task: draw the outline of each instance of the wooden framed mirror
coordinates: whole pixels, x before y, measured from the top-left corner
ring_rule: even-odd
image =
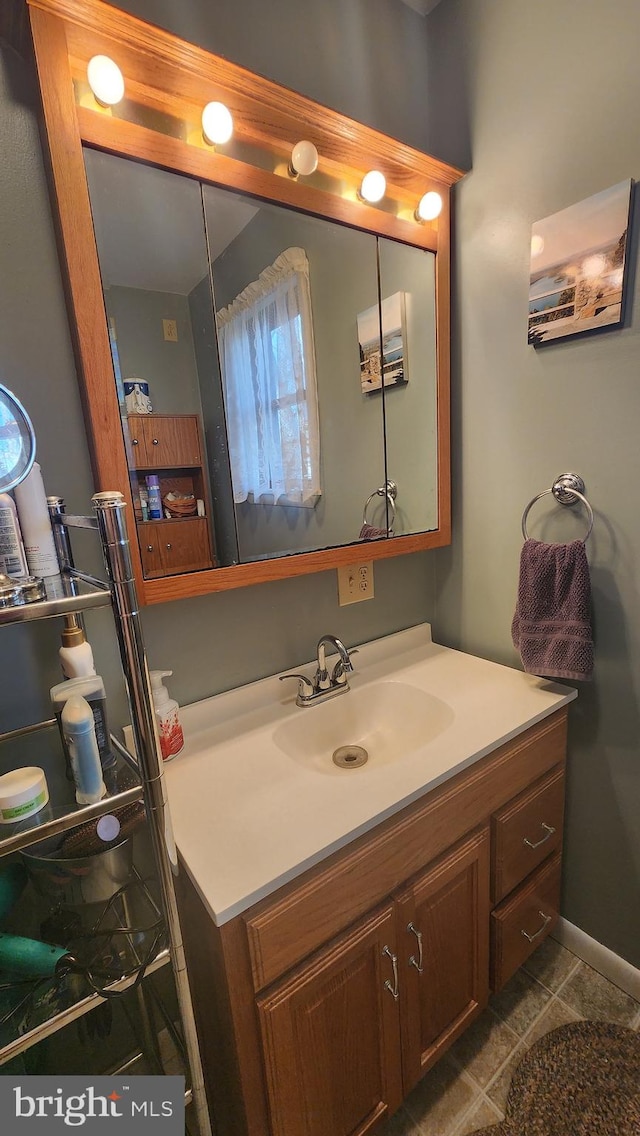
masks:
[[[461,172],[96,0],[15,0],[28,14],[41,92],[95,486],[125,491],[137,521],[132,553],[141,601],[152,603],[337,567],[363,558],[376,560],[450,543],[449,328],[450,191]],[[124,78],[124,97],[114,106],[98,102],[87,82],[87,65],[96,55],[115,60]],[[235,131],[228,143],[211,146],[202,135],[201,110],[214,100],[231,111]],[[301,134],[318,149],[319,167],[309,175],[292,176],[291,153]],[[366,203],[358,193],[365,173],[381,169],[387,186],[378,204]],[[442,211],[430,222],[416,219],[417,204],[428,191],[440,195]],[[276,281],[288,290],[278,310],[272,297]]]

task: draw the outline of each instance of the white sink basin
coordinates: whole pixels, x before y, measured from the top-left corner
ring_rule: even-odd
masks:
[[[188,872],[216,923],[222,925],[288,882],[575,697],[575,692],[538,678],[434,644],[427,624],[361,646],[350,691],[310,707],[295,707],[295,686],[281,684],[277,674],[181,709],[185,750],[164,768],[176,842]],[[331,759],[337,747],[361,744],[370,754],[365,766],[338,768]],[[312,661],[301,664],[311,673]]]
[[[273,733],[273,743],[286,755],[309,769],[336,776],[364,775],[382,766],[399,761],[434,739],[452,724],[455,713],[447,703],[423,690],[400,681],[379,681],[357,690],[352,690],[317,705],[298,709],[296,716],[279,725]],[[344,746],[358,746],[367,751],[368,759],[365,765],[348,764],[343,768],[333,763],[333,753]]]

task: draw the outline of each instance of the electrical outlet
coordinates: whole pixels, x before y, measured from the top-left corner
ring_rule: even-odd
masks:
[[[163,319],[163,332],[165,341],[176,342],[178,341],[177,321],[173,319]]]
[[[374,598],[373,562],[369,561],[337,568],[339,605],[342,606]]]

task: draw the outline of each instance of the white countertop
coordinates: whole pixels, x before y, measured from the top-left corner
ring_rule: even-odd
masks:
[[[359,647],[350,681],[351,691],[317,706],[300,708],[295,705],[296,682],[280,683],[276,675],[181,709],[186,744],[183,752],[164,768],[176,842],[192,880],[216,924],[221,925],[430,790],[576,697],[573,689],[434,644],[427,623]],[[288,752],[278,742],[283,730],[304,733],[312,743],[325,707],[357,707],[347,700],[376,683],[374,699],[398,682],[404,695],[418,698],[427,691],[434,706],[444,704],[443,726],[435,738],[414,746],[399,759],[376,762],[374,753],[363,768],[339,770],[331,762],[331,753],[319,760]],[[394,723],[389,721],[388,736],[393,739]],[[314,668],[309,664],[302,668],[310,675]],[[345,744],[359,739],[345,736]]]

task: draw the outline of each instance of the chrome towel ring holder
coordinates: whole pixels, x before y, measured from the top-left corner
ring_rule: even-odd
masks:
[[[589,537],[593,528],[594,518],[593,510],[588,500],[584,494],[585,484],[582,478],[574,473],[566,473],[557,477],[551,488],[543,491],[535,496],[526,507],[522,516],[522,532],[525,540],[529,539],[526,524],[527,517],[533,505],[547,494],[552,493],[559,504],[573,506],[579,501],[584,505],[587,511],[589,520],[587,532],[582,539],[584,544]]]
[[[397,495],[397,484],[391,480],[386,480],[383,486],[380,487],[370,494],[365,503],[363,513],[363,525],[369,524],[367,517],[367,509],[373,499],[378,496],[387,498],[390,513],[387,518],[387,532],[390,532],[394,522],[396,509],[395,502]]]

